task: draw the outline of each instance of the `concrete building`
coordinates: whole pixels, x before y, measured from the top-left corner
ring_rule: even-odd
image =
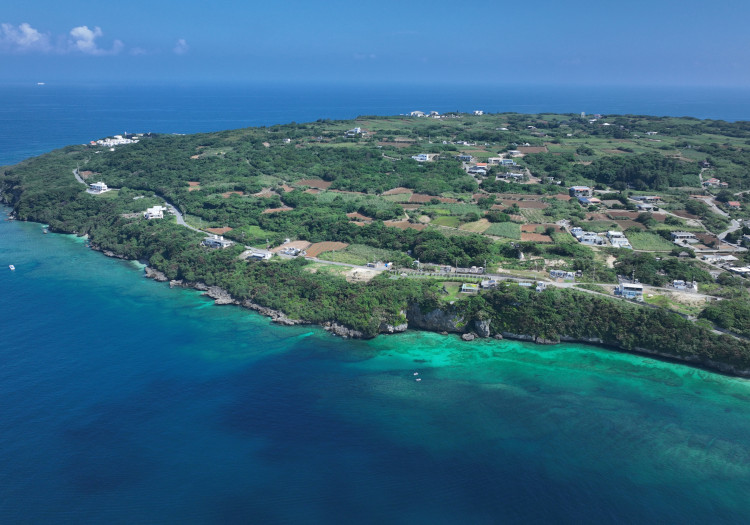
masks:
[[[90,184],[89,191],[91,193],[98,194],[106,192],[110,190],[104,182],[99,181],[94,183]]]
[[[643,301],[643,285],[638,283],[627,283],[623,282],[618,285],[615,289],[615,295],[617,295],[627,299],[631,299],[639,301]]]
[[[167,207],[159,206],[158,205],[147,209],[144,213],[144,218],[149,219],[147,220],[154,219],[162,219],[164,211],[167,211]]]
[[[680,244],[689,243],[693,244],[699,242],[697,238],[694,233],[688,232],[680,231],[671,232],[671,237],[673,242]]]
[[[569,195],[574,198],[583,197],[591,197],[593,193],[591,188],[587,186],[573,186],[569,188]]]
[[[226,248],[234,244],[232,241],[224,239],[223,236],[211,235],[213,236],[206,237],[202,242],[203,245],[212,248]]]

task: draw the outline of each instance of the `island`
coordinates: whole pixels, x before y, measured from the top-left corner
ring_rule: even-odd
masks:
[[[14,218],[48,224],[50,231],[87,235],[92,248],[112,256],[145,261],[147,276],[176,285],[202,289],[219,303],[243,305],[285,324],[316,323],[340,336],[366,338],[413,329],[459,334],[464,338],[514,338],[544,344],[577,341],[677,360],[726,373],[750,377],[750,307],[747,278],[750,273],[750,123],[634,115],[440,113],[418,110],[396,116],[362,116],[350,121],[325,120],[189,135],[146,134],[117,136],[68,147],[0,169],[0,200],[12,207]]]

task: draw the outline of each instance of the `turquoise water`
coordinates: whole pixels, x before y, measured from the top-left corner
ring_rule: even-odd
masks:
[[[218,307],[197,293],[144,279],[138,264],[107,258],[86,248],[81,238],[43,233],[39,224],[0,221],[0,287],[3,299],[0,347],[0,521],[7,523],[314,523],[319,522],[394,523],[744,523],[750,479],[750,382],[677,365],[579,345],[540,346],[508,341],[461,342],[457,337],[413,332],[367,342],[338,339],[315,327],[277,327],[261,316],[232,306]]]

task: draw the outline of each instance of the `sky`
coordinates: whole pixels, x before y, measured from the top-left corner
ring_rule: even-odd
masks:
[[[53,82],[103,82],[140,84],[179,82],[269,82],[533,84],[600,85],[690,85],[750,87],[750,1],[732,0],[710,3],[703,0],[631,0],[623,3],[610,0],[538,0],[534,2],[415,0],[382,0],[378,2],[286,0],[281,2],[165,0],[133,0],[102,2],[75,0],[30,0],[6,3],[0,11],[0,83]]]

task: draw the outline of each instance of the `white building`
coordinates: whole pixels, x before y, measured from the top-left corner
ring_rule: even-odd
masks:
[[[163,213],[168,209],[162,206],[158,206],[158,205],[147,209],[144,213],[144,218],[149,219],[163,219]]]
[[[254,260],[265,261],[269,260],[274,256],[273,252],[266,250],[251,248],[246,252],[246,259],[250,260]]]
[[[202,245],[212,248],[226,248],[232,245],[234,242],[224,239],[223,236],[211,235],[213,236],[207,237],[202,241]]]
[[[116,135],[112,138],[108,138],[102,139],[95,141],[91,141],[91,145],[98,145],[112,148],[110,147],[121,145],[136,143],[138,142],[138,139],[133,139],[125,138],[120,135]]]
[[[615,294],[627,299],[633,299],[639,301],[643,301],[643,285],[634,283],[626,283],[622,282],[615,289]]]
[[[633,249],[628,240],[622,232],[616,231],[608,231],[607,236],[612,246],[618,248],[624,248]]]
[[[89,193],[100,194],[105,192],[110,191],[110,190],[104,182],[99,181],[91,184],[90,183]]]

